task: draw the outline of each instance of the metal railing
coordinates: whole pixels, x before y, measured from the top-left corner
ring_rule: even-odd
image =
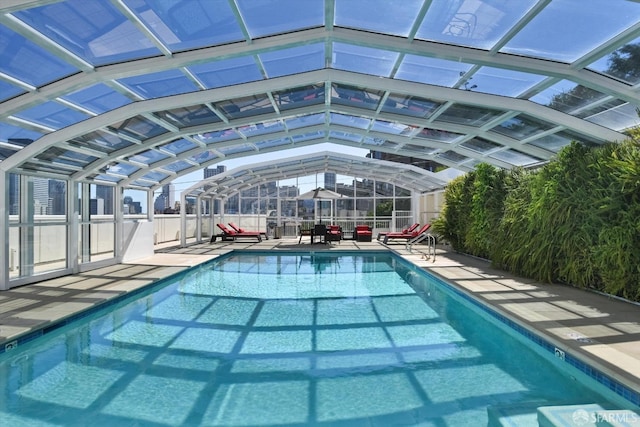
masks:
[[[435,262],[436,258],[436,238],[431,234],[424,233],[412,239],[407,241],[406,246],[406,250],[411,253],[413,244],[420,243],[426,240],[427,244],[427,249],[426,253],[423,252],[423,259],[429,259],[433,256],[432,261]]]

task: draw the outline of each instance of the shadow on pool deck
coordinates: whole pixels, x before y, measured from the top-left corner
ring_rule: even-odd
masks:
[[[640,391],[640,305],[567,286],[544,284],[514,276],[491,267],[486,261],[450,252],[440,247],[436,258],[426,256],[425,249],[416,246],[411,253],[404,244],[383,244],[377,241],[369,242],[344,241],[331,244],[298,243],[297,239],[264,240],[260,242],[225,242],[193,244],[183,248],[176,247],[159,249],[154,256],[131,263],[106,267],[86,272],[45,281],[0,292],[0,344],[3,349],[6,342],[119,296],[146,286],[163,278],[203,263],[234,250],[319,251],[391,250],[411,262],[441,277],[480,300],[508,318],[536,332],[554,345],[574,355],[636,391]]]

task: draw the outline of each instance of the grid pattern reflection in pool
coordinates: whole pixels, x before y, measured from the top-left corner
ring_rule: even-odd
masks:
[[[140,298],[56,331],[0,358],[0,378],[4,387],[4,402],[0,410],[0,425],[133,425],[141,426],[244,425],[487,425],[489,408],[532,407],[519,418],[535,422],[535,406],[596,403],[614,408],[614,400],[568,376],[553,359],[541,356],[428,277],[389,253],[234,254],[197,269]]]

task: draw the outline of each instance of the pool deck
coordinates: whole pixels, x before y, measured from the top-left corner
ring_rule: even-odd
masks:
[[[640,305],[566,286],[541,284],[529,279],[523,279],[493,268],[485,261],[439,248],[435,260],[426,257],[425,247],[414,247],[412,252],[407,251],[403,243],[385,245],[377,241],[369,242],[343,241],[339,243],[310,245],[308,240],[299,244],[297,239],[271,239],[260,242],[244,241],[194,244],[184,248],[172,247],[158,249],[152,257],[125,264],[116,265],[19,287],[0,292],[0,346],[5,347],[19,337],[124,294],[146,286],[173,274],[203,263],[237,249],[271,250],[281,252],[312,249],[316,251],[392,250],[409,261],[441,277],[485,303],[506,317],[536,332],[550,343],[605,373],[635,391],[640,393]]]

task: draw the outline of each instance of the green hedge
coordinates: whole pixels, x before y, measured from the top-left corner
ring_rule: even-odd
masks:
[[[455,250],[490,259],[497,267],[541,281],[567,283],[576,286],[595,289],[634,300],[640,300],[640,144],[631,139],[622,143],[613,143],[593,148],[574,143],[564,148],[553,161],[536,171],[515,170],[503,171],[483,163],[473,171],[452,181],[445,190],[445,205],[440,218],[434,222],[434,229],[449,241]]]

